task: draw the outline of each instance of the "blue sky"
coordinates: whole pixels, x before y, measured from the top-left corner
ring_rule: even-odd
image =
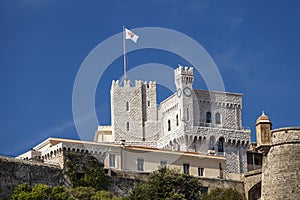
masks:
[[[49,137],[79,138],[73,123],[72,108],[72,92],[76,74],[86,56],[101,42],[121,31],[124,24],[130,29],[142,27],[160,27],[172,29],[184,33],[202,45],[214,60],[222,76],[227,91],[244,94],[243,101],[243,125],[250,127],[253,133],[256,118],[264,111],[270,116],[274,128],[299,125],[300,101],[300,60],[298,55],[300,44],[300,18],[299,5],[297,1],[177,1],[170,0],[134,1],[98,1],[14,0],[1,0],[0,5],[0,110],[0,135],[0,153],[6,155],[16,155],[25,151]],[[100,80],[96,95],[96,102],[108,102],[104,104],[96,104],[100,124],[109,124],[109,90],[112,79],[118,79],[122,74],[122,58],[118,58],[105,73],[105,78]],[[142,50],[128,54],[130,61],[129,68],[146,63],[156,62],[175,67],[184,60],[179,57],[159,50]],[[159,101],[171,93],[162,88],[158,90]],[[199,79],[194,88],[206,88]]]

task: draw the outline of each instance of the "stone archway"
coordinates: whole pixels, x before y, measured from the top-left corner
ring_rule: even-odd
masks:
[[[248,192],[248,200],[259,200],[261,197],[261,184],[262,182],[261,181],[259,182],[252,187]]]
[[[258,169],[256,170],[250,171],[245,173],[244,176],[244,186],[246,197],[247,200],[256,200],[260,199],[261,195],[261,191],[262,173],[262,169]]]

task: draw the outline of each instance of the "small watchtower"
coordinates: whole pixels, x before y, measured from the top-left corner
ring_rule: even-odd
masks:
[[[264,153],[264,154],[267,153],[270,147],[271,143],[271,134],[272,124],[268,116],[263,112],[262,111],[262,115],[256,120],[256,129],[257,145],[257,149]]]

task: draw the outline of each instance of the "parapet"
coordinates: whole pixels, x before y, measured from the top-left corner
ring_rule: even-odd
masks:
[[[135,80],[135,83],[133,87],[131,88],[142,87],[144,85],[148,87],[146,88],[152,88],[150,87],[156,86],[156,81],[152,81],[146,82],[148,81]],[[112,83],[112,87],[111,87],[112,89],[117,88],[127,88],[131,87],[130,83],[131,84],[130,80],[128,80],[124,81],[124,85],[120,85],[120,84],[119,80],[113,80]]]
[[[175,76],[180,75],[188,75],[192,76],[194,75],[193,68],[194,67],[190,67],[178,65],[180,66],[176,69],[175,68],[174,74],[175,72]]]
[[[300,127],[287,127],[283,128],[275,129],[271,131],[272,135],[272,144],[273,146],[275,145],[288,144],[300,143]]]

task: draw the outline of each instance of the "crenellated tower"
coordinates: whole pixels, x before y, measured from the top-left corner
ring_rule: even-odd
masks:
[[[126,140],[127,143],[140,144],[140,142],[150,141],[157,140],[157,136],[160,129],[157,117],[156,92],[156,82],[144,82],[136,80],[134,86],[131,86],[129,80],[124,80],[124,85],[122,86],[119,85],[119,81],[113,81],[111,88],[111,111],[112,133],[112,141],[118,142],[121,140]]]
[[[193,128],[193,119],[194,121],[193,112],[193,87],[192,87],[194,80],[194,72],[192,67],[185,67],[179,66],[178,68],[174,70],[174,75],[176,87],[176,91],[179,113],[179,136],[182,132],[187,133],[188,133],[192,132]]]

